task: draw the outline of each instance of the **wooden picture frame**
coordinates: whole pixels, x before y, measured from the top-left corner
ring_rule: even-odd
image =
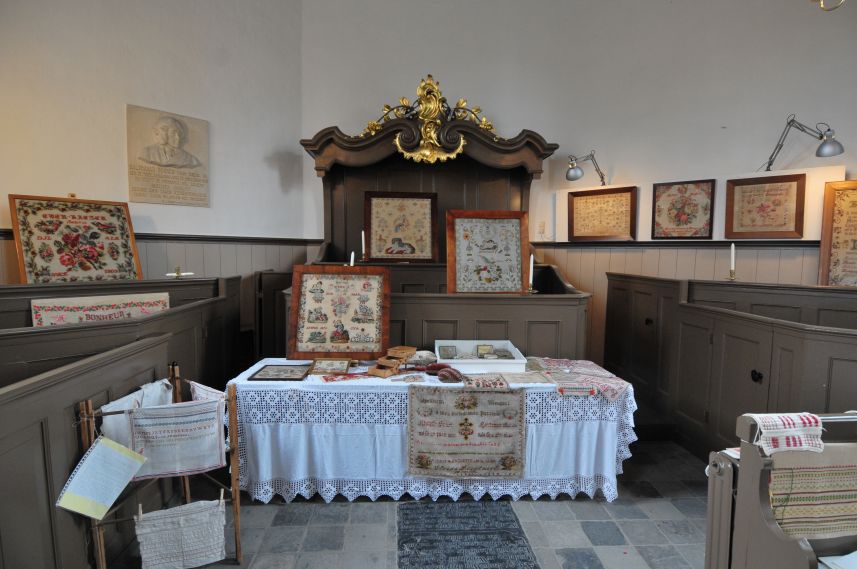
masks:
[[[624,187],[575,192],[569,192],[568,197],[568,241],[573,242],[621,241],[636,241],[637,195],[637,186]]]
[[[852,228],[857,227],[857,181],[841,181],[839,182],[829,182],[825,185],[820,252],[818,284],[834,286],[857,286],[857,232]]]
[[[528,249],[529,245],[527,212],[500,210],[447,210],[446,215],[447,293],[516,293],[523,294],[527,293],[529,273]]]
[[[316,358],[313,363],[309,371],[309,375],[343,375],[348,374],[352,360],[349,358]]]
[[[9,202],[18,261],[19,277],[22,283],[74,282],[102,280],[137,280],[143,277],[130,214],[127,202],[121,202],[42,196],[9,194]]]
[[[777,239],[802,238],[803,232],[804,199],[806,178],[806,174],[798,174],[727,180],[726,193],[726,209],[724,235],[726,239]]]
[[[432,263],[438,261],[439,251],[439,243],[437,217],[437,193],[407,192],[379,192],[373,191],[364,193],[364,230],[366,238],[366,253],[368,262],[385,262]]]
[[[272,365],[265,365],[254,374],[248,378],[248,381],[301,381],[310,373],[311,364],[274,364]]]
[[[292,295],[288,331],[288,358],[295,359],[341,358],[360,359],[375,359],[384,354],[389,342],[390,276],[388,268],[364,266],[297,265],[293,269]]]
[[[652,197],[652,215],[651,240],[672,240],[676,239],[711,240],[713,236],[713,219],[716,179],[707,179],[653,184]]]

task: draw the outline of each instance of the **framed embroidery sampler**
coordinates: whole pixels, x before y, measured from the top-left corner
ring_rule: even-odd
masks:
[[[367,247],[368,261],[373,262],[436,262],[438,257],[437,214],[437,193],[399,192],[366,192],[364,200],[364,229],[368,240]]]
[[[725,239],[738,239],[801,238],[803,233],[804,196],[806,174],[773,176],[744,179],[728,180],[726,196]]]
[[[818,284],[822,285],[841,286],[857,286],[857,181],[827,182],[825,189],[822,225]]]
[[[712,228],[715,180],[704,180],[688,181],[654,184],[653,189],[652,220],[652,239],[712,239]]]
[[[528,252],[528,217],[526,212],[510,211],[490,211],[448,210],[446,214],[447,262],[447,293],[525,293],[527,289],[529,266],[526,260]]]
[[[632,187],[610,188],[590,191],[572,192],[568,193],[568,240],[574,242],[599,241],[632,241],[636,239],[637,195],[637,186]]]
[[[73,282],[107,280],[142,279],[142,272],[127,203],[11,194],[9,198],[21,283]]]
[[[288,335],[288,358],[293,359],[310,359],[344,357],[355,359],[375,359],[385,353],[389,337],[390,278],[388,269],[381,267],[351,267],[320,265],[299,265],[294,267]]]

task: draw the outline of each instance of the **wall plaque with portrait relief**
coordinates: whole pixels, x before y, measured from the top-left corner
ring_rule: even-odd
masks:
[[[632,187],[612,188],[591,191],[573,192],[568,193],[568,241],[632,241],[636,239],[636,222],[637,186]]]
[[[209,207],[209,123],[204,120],[127,104],[127,146],[130,201],[160,204]]]
[[[356,359],[374,359],[384,354],[389,338],[390,279],[388,269],[381,267],[351,267],[316,265],[299,265],[294,267],[288,336],[288,358],[293,359],[309,359],[344,356]]]
[[[843,181],[826,183],[825,190],[819,265],[819,284],[835,286],[857,286],[857,181]]]

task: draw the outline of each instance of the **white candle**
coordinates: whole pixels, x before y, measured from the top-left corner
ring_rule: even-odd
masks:
[[[361,231],[361,254],[364,258],[366,253],[365,242],[365,231]]]
[[[733,271],[735,270],[735,245],[733,242],[730,247],[730,270]]]
[[[350,266],[352,266],[353,268],[355,261],[355,252],[353,251],[351,252],[350,261]]]
[[[532,289],[533,281],[534,259],[534,254],[530,255],[529,276],[529,285]]]

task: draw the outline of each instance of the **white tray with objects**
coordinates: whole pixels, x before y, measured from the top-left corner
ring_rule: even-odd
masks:
[[[438,359],[438,363],[447,364],[464,373],[525,372],[527,361],[524,355],[508,340],[435,340],[435,354]],[[477,351],[487,352],[490,345],[490,353],[494,353],[498,350],[506,350],[512,354],[512,359],[485,357],[477,357]],[[474,354],[472,358],[459,359],[460,355]]]

